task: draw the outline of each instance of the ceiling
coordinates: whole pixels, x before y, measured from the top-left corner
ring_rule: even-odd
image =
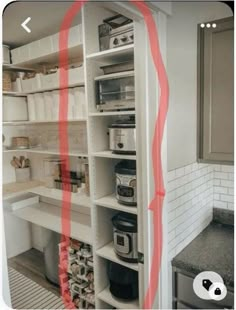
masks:
[[[42,38],[49,35],[59,32],[60,26],[63,18],[65,14],[72,4],[74,2],[67,1],[59,2],[55,1],[45,2],[36,1],[30,2],[22,2],[13,2],[8,5],[5,10],[3,14],[3,40],[4,44],[10,45],[11,48],[17,47]],[[31,29],[31,33],[27,33],[21,26],[21,24],[27,17],[31,17],[31,20],[27,26]],[[72,24],[73,25],[81,23],[81,14],[79,14],[74,20]]]

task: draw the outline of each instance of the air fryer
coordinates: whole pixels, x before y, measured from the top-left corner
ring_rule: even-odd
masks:
[[[111,293],[114,297],[126,300],[134,300],[138,298],[138,274],[136,271],[129,269],[125,267],[112,262],[110,262],[108,271],[108,275],[110,283],[110,291]]]

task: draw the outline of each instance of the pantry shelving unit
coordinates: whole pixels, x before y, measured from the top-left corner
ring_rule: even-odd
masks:
[[[3,125],[6,126],[18,126],[25,125],[30,124],[28,125],[47,124],[52,124],[57,123],[55,124],[66,122],[72,123],[81,122],[87,122],[87,119],[85,118],[81,118],[79,119],[75,119],[61,120],[60,121],[56,120],[51,120],[33,121],[13,121],[3,122]]]
[[[84,154],[71,151],[68,155],[74,159],[79,156],[88,158],[90,187],[90,198],[72,194],[72,203],[83,204],[89,211],[89,218],[78,218],[75,210],[71,211],[72,237],[93,246],[94,268],[95,300],[96,309],[142,309],[145,295],[149,283],[153,243],[153,226],[152,213],[148,210],[148,206],[155,192],[153,178],[151,151],[152,141],[158,109],[159,85],[150,50],[148,36],[143,18],[133,5],[124,3],[123,5],[106,3],[86,3],[82,9],[82,35],[83,41],[78,46],[69,48],[69,58],[83,60],[84,74],[84,82],[79,86],[85,86],[85,97],[87,108],[87,119],[75,120],[68,120],[68,124],[85,121],[88,146],[88,152]],[[99,112],[96,107],[95,84],[95,79],[104,75],[101,66],[122,62],[134,59],[135,95],[135,110],[125,111],[107,111]],[[119,212],[124,212],[137,215],[138,225],[138,252],[143,259],[136,263],[126,263],[114,253],[112,217]],[[117,14],[123,14],[134,20],[134,44],[99,52],[98,25],[102,24],[104,19]],[[107,271],[109,262],[114,262],[137,272],[139,280],[139,296],[137,300],[126,301],[115,298],[110,292],[108,275]],[[136,138],[137,144],[136,155],[114,154],[109,150],[108,127],[120,117],[135,116],[136,124]],[[129,207],[118,203],[115,194],[115,165],[122,160],[131,160],[136,161],[137,171],[137,207]],[[153,308],[168,308],[165,299],[165,292],[167,288],[167,272],[165,268],[166,254],[164,248],[162,257],[164,264],[161,269],[159,289],[154,303]],[[160,44],[164,56],[165,54],[166,22],[166,14],[162,10],[151,11],[158,27]],[[36,69],[42,60],[50,64],[58,63],[58,53],[14,64],[27,69]],[[13,128],[18,125],[23,125],[57,124],[57,121],[43,121],[5,122],[3,126]],[[41,189],[30,189],[30,192],[52,199],[61,200],[60,195],[56,194],[42,186]],[[45,203],[45,209],[40,210],[36,209],[32,210],[35,218],[28,219],[34,221],[37,217],[42,219],[42,212],[50,212],[49,219],[61,211],[58,206],[47,211]],[[46,150],[23,150],[33,156],[54,155],[59,155],[58,152]],[[164,137],[162,145],[163,173],[166,177],[166,138]],[[85,232],[81,235],[75,231],[78,225]],[[57,229],[62,224],[58,221],[55,225],[55,231],[61,232]],[[28,216],[27,210],[24,210],[24,217]],[[16,152],[7,149],[4,153]],[[36,224],[41,225],[39,219]],[[86,224],[83,229],[83,220]],[[38,162],[38,157],[34,160]],[[45,228],[48,223],[44,223]]]
[[[3,150],[3,153],[20,153],[24,152],[29,153],[43,154],[52,155],[66,155],[68,154],[62,154],[58,151],[47,150],[35,149],[6,149],[8,150]],[[88,157],[88,154],[75,152],[70,151],[68,155],[70,156],[73,157]]]

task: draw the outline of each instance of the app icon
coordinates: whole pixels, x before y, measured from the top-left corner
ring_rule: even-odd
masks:
[[[196,295],[200,298],[206,300],[217,300],[217,301],[221,300],[225,298],[227,294],[227,289],[222,278],[219,274],[210,271],[206,271],[206,272],[199,273],[195,278],[193,284],[193,288]]]

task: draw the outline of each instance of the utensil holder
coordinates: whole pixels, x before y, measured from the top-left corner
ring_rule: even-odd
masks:
[[[16,168],[15,170],[16,178],[16,182],[28,182],[30,179],[30,168],[28,167],[26,168]]]

